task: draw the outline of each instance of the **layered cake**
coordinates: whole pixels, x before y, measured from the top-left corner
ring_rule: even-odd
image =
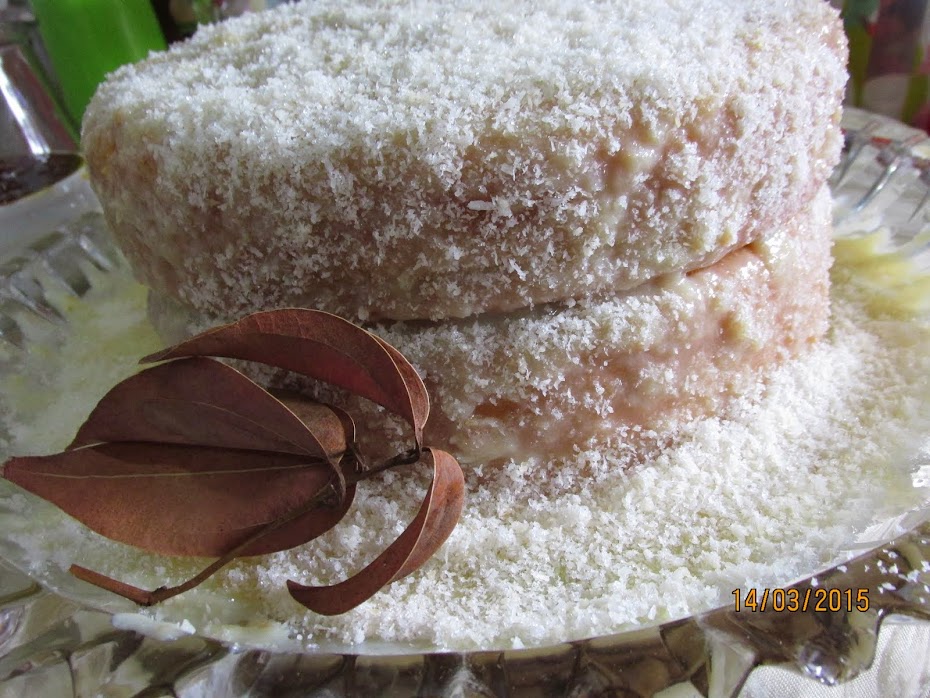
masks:
[[[455,531],[429,562],[344,615],[305,613],[287,593],[286,584],[335,585],[376,559],[415,515],[430,477],[415,466],[389,470],[360,485],[352,508],[338,526],[305,546],[233,562],[201,586],[163,603],[115,617],[124,628],[155,620],[234,643],[349,653],[535,647],[650,625],[732,603],[734,589],[777,587],[855,554],[848,548],[864,525],[927,499],[911,484],[911,458],[926,442],[930,330],[895,299],[878,308],[839,245],[829,294],[830,203],[824,182],[839,150],[838,115],[845,53],[837,18],[824,2],[678,2],[602,4],[358,3],[308,2],[202,29],[192,41],[114,74],[88,109],[84,140],[93,180],[112,229],[146,289],[115,272],[73,309],[61,348],[24,355],[22,370],[5,377],[0,402],[11,404],[12,453],[46,453],[65,447],[94,403],[118,378],[138,370],[136,360],[189,333],[257,309],[303,304],[336,312],[375,331],[408,356],[427,381],[434,403],[426,443],[446,446],[465,464],[466,506]],[[79,564],[146,589],[179,583],[202,570],[203,559],[159,556],[107,540],[18,494],[3,524],[37,577]],[[392,424],[362,428],[372,449],[393,439]],[[346,404],[353,416],[376,412],[360,402]]]
[[[840,101],[845,81],[845,39],[834,11],[820,1],[764,2],[517,2],[505,7],[477,0],[463,3],[298,3],[200,30],[192,40],[111,75],[87,110],[82,137],[91,177],[111,228],[139,279],[150,288],[153,319],[168,341],[251,311],[287,306],[319,307],[378,330],[414,362],[435,398],[428,441],[449,449],[465,462],[482,463],[535,454],[562,456],[602,438],[716,411],[764,371],[822,336],[827,326],[830,221],[825,182],[838,157]]]

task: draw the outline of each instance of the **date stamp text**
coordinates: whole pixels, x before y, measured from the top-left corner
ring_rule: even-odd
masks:
[[[806,612],[810,610],[817,612],[837,612],[868,611],[870,606],[869,589],[863,588],[809,588],[802,590],[791,588],[764,588],[747,590],[737,589],[732,590],[735,612],[745,611],[758,612],[772,611],[777,612]]]

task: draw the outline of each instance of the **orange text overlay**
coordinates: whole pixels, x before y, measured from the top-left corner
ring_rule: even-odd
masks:
[[[756,612],[772,611],[777,612],[804,612],[808,611],[827,612],[851,612],[855,610],[863,612],[870,610],[869,590],[865,588],[842,589],[814,588],[801,589],[791,588],[764,588],[747,590],[737,589],[733,590],[735,612],[745,611]]]

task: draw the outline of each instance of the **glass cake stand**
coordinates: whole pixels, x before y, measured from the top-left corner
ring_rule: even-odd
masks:
[[[803,580],[790,582],[769,598],[735,604],[653,627],[533,649],[456,652],[354,654],[290,652],[230,645],[153,623],[151,628],[118,628],[109,597],[104,592],[74,601],[53,593],[18,570],[15,541],[0,541],[0,698],[19,696],[305,696],[688,696],[875,695],[930,696],[930,508],[902,513],[874,535],[874,546],[864,554]],[[54,275],[77,297],[87,292],[86,265],[105,272],[121,264],[82,169],[52,188],[0,209],[0,230],[17,230],[17,237],[0,239],[0,342],[7,350],[0,370],[11,370],[17,351],[29,350],[17,320],[25,312],[51,323],[62,321],[36,281],[37,274]],[[845,155],[831,182],[838,202],[837,233],[882,225],[891,228],[890,244],[928,272],[926,234],[930,191],[930,144],[924,135],[863,111],[847,110]],[[928,465],[915,462],[915,471],[927,473]],[[0,500],[0,522],[8,506]],[[827,694],[826,686],[843,685]]]

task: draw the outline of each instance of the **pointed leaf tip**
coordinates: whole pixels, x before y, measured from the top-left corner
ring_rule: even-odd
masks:
[[[162,554],[188,556],[220,556],[256,531],[314,497],[330,485],[333,477],[329,463],[309,462],[305,456],[218,448],[130,442],[91,446],[47,456],[13,458],[4,465],[4,478],[43,498],[106,537]],[[334,507],[319,507],[256,543],[241,555],[255,555],[291,548],[318,536],[339,522],[351,504],[351,495]]]
[[[161,361],[189,356],[214,356],[258,362],[296,372],[345,389],[375,402],[406,420],[412,426],[418,447],[422,442],[423,429],[429,415],[429,399],[424,384],[414,368],[395,348],[366,330],[336,315],[311,309],[290,308],[254,313],[232,323],[204,332],[167,349],[145,357],[142,362]]]
[[[448,538],[460,518],[464,501],[464,476],[460,466],[450,454],[437,449],[426,449],[433,468],[433,480],[416,516],[397,540],[360,572],[344,581],[328,587],[305,586],[289,580],[286,585],[291,596],[307,608],[322,615],[334,615],[343,613],[363,603],[386,585],[411,573],[424,564]]]

